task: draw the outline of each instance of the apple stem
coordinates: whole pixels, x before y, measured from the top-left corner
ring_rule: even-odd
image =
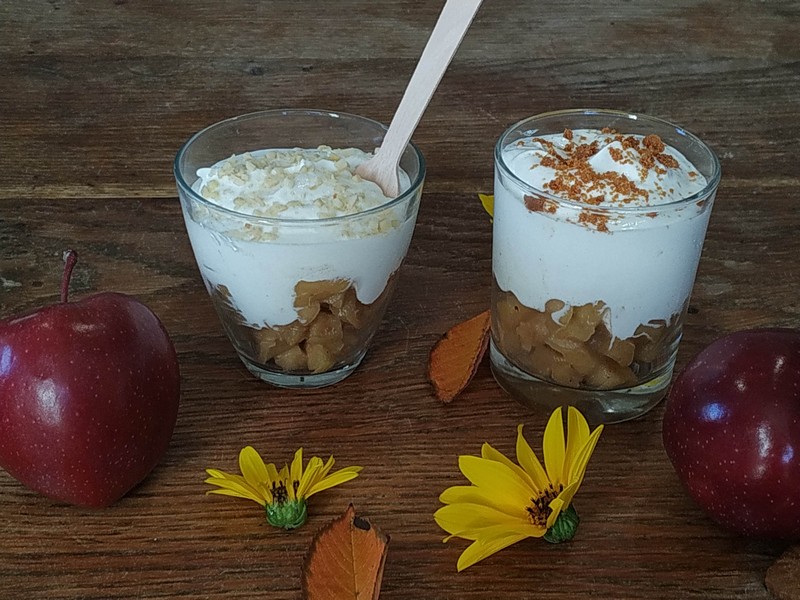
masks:
[[[67,303],[68,299],[69,286],[73,270],[78,258],[77,252],[71,249],[64,251],[63,257],[65,264],[62,280],[61,291],[61,303]]]

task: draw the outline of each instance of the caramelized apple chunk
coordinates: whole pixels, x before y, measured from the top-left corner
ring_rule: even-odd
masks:
[[[513,293],[496,290],[493,314],[493,334],[495,342],[507,358],[529,373],[568,387],[594,389],[615,389],[636,385],[639,375],[652,369],[652,364],[669,351],[670,344],[677,334],[677,315],[669,321],[654,321],[641,325],[632,337],[625,339],[615,338],[607,328],[608,307],[601,301],[571,307],[560,299],[550,299],[542,312],[522,305]]]
[[[312,281],[300,281],[296,284],[294,304],[299,318],[286,325],[256,328],[247,325],[235,308],[228,290],[223,286],[212,289],[212,298],[225,326],[240,351],[261,365],[293,373],[322,373],[350,363],[362,353],[381,319],[396,277],[392,276],[382,294],[369,305],[359,302],[353,283],[343,279]]]

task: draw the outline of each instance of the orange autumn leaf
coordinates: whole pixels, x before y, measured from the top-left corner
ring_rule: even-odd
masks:
[[[490,325],[490,312],[487,310],[472,318],[453,327],[439,340],[430,353],[428,376],[433,386],[436,397],[444,402],[450,402],[468,385],[475,373],[484,355],[488,345]]]
[[[303,600],[378,600],[389,538],[367,520],[357,516],[352,503],[343,515],[324,527],[317,533],[305,558],[302,577]]]

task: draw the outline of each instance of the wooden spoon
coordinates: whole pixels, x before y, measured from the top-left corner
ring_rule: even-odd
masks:
[[[432,96],[483,0],[447,0],[422,54],[382,143],[375,156],[358,167],[355,172],[365,179],[373,181],[379,185],[387,197],[393,198],[399,195],[399,162]]]

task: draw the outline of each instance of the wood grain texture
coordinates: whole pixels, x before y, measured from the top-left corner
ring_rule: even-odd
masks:
[[[428,161],[427,182],[415,236],[385,321],[365,361],[352,377],[327,390],[295,392],[271,388],[249,377],[222,332],[199,277],[184,229],[171,172],[175,151],[190,134],[221,117],[274,106],[324,107],[389,120],[442,4],[438,1],[341,0],[337,2],[292,1],[31,0],[0,5],[0,317],[57,300],[63,249],[74,246],[82,255],[73,282],[73,298],[105,289],[134,294],[161,316],[177,347],[182,371],[182,402],[175,435],[164,461],[140,487],[108,510],[92,511],[56,504],[26,490],[0,470],[0,599],[246,598],[299,599],[302,559],[316,530],[343,512],[349,502],[392,538],[383,583],[382,599],[562,598],[767,599],[764,573],[786,545],[740,539],[716,528],[684,494],[661,446],[661,406],[639,420],[606,428],[575,503],[583,522],[571,544],[521,543],[458,575],[454,566],[465,542],[445,543],[432,518],[442,489],[460,482],[457,454],[477,453],[484,440],[512,453],[516,423],[525,423],[530,440],[540,440],[547,415],[527,410],[500,391],[485,364],[462,396],[446,407],[435,399],[425,377],[429,349],[448,327],[487,308],[491,283],[491,227],[475,193],[491,190],[493,142],[509,124],[537,112],[583,105],[646,112],[681,123],[708,141],[722,159],[723,173],[678,358],[680,367],[707,343],[727,331],[765,325],[800,327],[800,231],[799,191],[800,2],[721,0],[532,3],[527,0],[495,0],[483,6],[414,137]],[[359,479],[311,499],[309,524],[291,534],[269,528],[255,503],[205,495],[204,467],[234,470],[238,450],[249,443],[274,462],[289,461],[295,448],[366,467]]]

